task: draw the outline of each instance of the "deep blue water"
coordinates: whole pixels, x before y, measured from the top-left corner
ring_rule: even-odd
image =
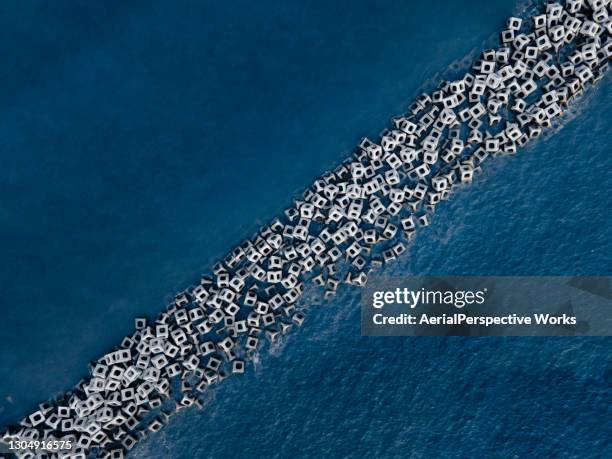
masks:
[[[362,135],[375,135],[414,98],[420,85],[494,36],[515,8],[515,1],[427,2],[165,2],[25,2],[0,4],[0,103],[0,305],[0,426],[17,420],[50,395],[68,389],[86,373],[87,362],[102,355],[132,329],[134,316],[159,312],[166,297],[208,270],[215,260],[284,208],[294,194],[344,157]],[[224,382],[206,410],[180,413],[166,429],[139,445],[133,457],[324,456],[439,457],[611,457],[612,358],[609,339],[560,339],[360,338],[357,289],[344,288],[334,301],[313,307],[306,326],[244,377]],[[580,103],[580,114],[558,133],[496,163],[479,180],[437,211],[434,221],[389,273],[450,274],[612,274],[612,158],[609,147],[612,98],[609,78]]]

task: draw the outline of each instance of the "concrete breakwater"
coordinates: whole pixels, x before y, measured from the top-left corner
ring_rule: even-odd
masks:
[[[264,340],[274,340],[302,322],[304,315],[295,308],[306,282],[321,284],[330,297],[340,281],[361,285],[366,281],[368,270],[399,256],[419,226],[429,225],[438,202],[449,198],[456,186],[469,183],[490,158],[512,153],[550,124],[585,87],[601,78],[610,55],[608,3],[567,2],[561,10],[550,6],[540,15],[509,23],[498,49],[484,52],[472,71],[461,79],[442,83],[436,91],[423,96],[376,142],[364,140],[351,158],[320,179],[280,218],[261,230],[257,236],[239,246],[194,288],[182,294],[151,323],[137,319],[136,332],[91,367],[91,376],[63,398],[53,401],[9,430],[6,440],[72,439],[72,457],[97,451],[100,457],[118,457],[149,431],[157,430],[174,410],[167,404],[174,399],[178,408],[198,404],[208,387],[235,372],[239,374]]]

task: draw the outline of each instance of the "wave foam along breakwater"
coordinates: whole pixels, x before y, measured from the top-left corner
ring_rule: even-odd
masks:
[[[144,318],[136,319],[136,332],[124,338],[119,347],[90,365],[90,374],[67,393],[47,403],[2,434],[3,443],[17,442],[25,448],[14,452],[21,458],[34,458],[46,449],[49,457],[84,457],[120,458],[145,436],[162,428],[174,412],[195,405],[201,408],[209,387],[243,371],[264,343],[276,341],[306,320],[299,301],[308,282],[323,287],[326,297],[333,297],[340,282],[363,286],[370,271],[401,256],[419,228],[430,225],[437,204],[449,199],[456,187],[470,183],[485,164],[495,157],[516,154],[518,149],[554,125],[584,90],[604,77],[612,51],[612,22],[609,17],[610,0],[568,0],[541,6],[530,17],[508,19],[497,48],[486,50],[462,78],[440,83],[437,89],[418,97],[406,114],[397,117],[377,141],[363,139],[351,157],[316,181],[290,208],[214,266],[212,275],[203,276],[199,284],[181,293],[151,324]],[[55,441],[71,442],[72,450],[53,450]]]

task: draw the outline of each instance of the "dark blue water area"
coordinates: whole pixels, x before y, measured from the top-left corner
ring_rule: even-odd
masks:
[[[196,280],[219,257],[283,209],[297,192],[346,155],[362,135],[375,135],[414,98],[423,83],[493,37],[516,7],[514,1],[458,2],[144,2],[25,2],[1,4],[0,169],[0,425],[16,421],[49,396],[68,389],[87,373],[87,362],[104,354],[133,328],[133,317],[159,312],[167,295]],[[562,457],[610,457],[612,359],[609,339],[562,339],[360,338],[357,290],[344,287],[334,301],[312,306],[306,326],[262,358],[254,372],[223,382],[204,411],[182,411],[168,427],[139,445],[132,456],[178,458],[239,456],[521,457],[531,455]],[[488,167],[475,184],[438,209],[432,226],[423,231],[400,261],[386,270],[390,274],[612,274],[612,173],[609,143],[612,98],[609,77],[580,104],[579,115],[556,134]]]

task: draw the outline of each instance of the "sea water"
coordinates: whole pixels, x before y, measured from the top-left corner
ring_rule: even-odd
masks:
[[[392,115],[402,112],[424,84],[465,56],[486,46],[518,7],[514,1],[470,2],[186,2],[179,4],[158,1],[63,4],[32,2],[1,5],[0,150],[0,293],[0,425],[17,421],[48,397],[71,388],[87,371],[87,362],[103,355],[133,329],[135,315],[155,316],[168,296],[197,279],[213,262],[279,212],[312,180],[347,156],[362,135],[376,136]],[[520,457],[529,454],[560,457],[610,456],[612,360],[609,339],[427,338],[361,338],[359,332],[359,289],[343,287],[334,301],[313,303],[305,327],[277,346],[243,377],[231,378],[214,391],[204,411],[188,410],[175,416],[169,426],[136,447],[134,458],[247,456]],[[422,231],[405,254],[385,274],[468,274],[539,275],[611,274],[612,160],[609,149],[611,106],[609,77],[580,102],[578,115],[550,138],[537,141],[513,157],[496,160],[473,184],[436,209],[433,225]]]

